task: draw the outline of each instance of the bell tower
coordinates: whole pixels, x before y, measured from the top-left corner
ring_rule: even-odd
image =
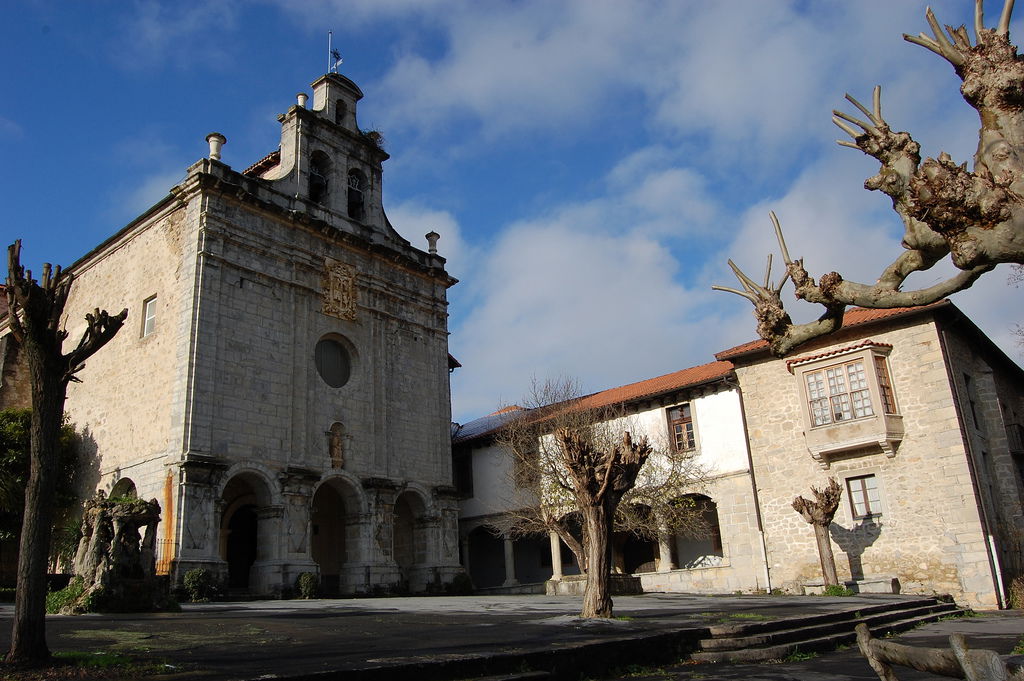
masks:
[[[293,197],[295,209],[338,228],[375,241],[404,241],[389,225],[383,210],[381,182],[382,164],[389,156],[383,149],[380,133],[360,130],[357,120],[357,103],[364,95],[354,82],[339,73],[328,73],[312,82],[313,96],[311,109],[306,107],[308,97],[304,92],[298,95],[296,104],[278,118],[282,126],[278,163],[256,170],[257,176],[271,183],[275,190]]]

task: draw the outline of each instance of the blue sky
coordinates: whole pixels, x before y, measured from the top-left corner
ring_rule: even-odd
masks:
[[[893,127],[911,132],[930,157],[944,150],[968,162],[977,142],[977,114],[961,100],[952,67],[935,55],[900,38],[926,29],[924,1],[861,0],[855,3],[770,0],[690,1],[534,0],[471,2],[428,0],[78,1],[14,0],[0,4],[0,52],[8,66],[0,76],[0,180],[4,189],[3,243],[23,238],[25,264],[71,263],[158,200],[206,150],[205,135],[215,129],[227,137],[223,161],[240,170],[278,146],[277,118],[327,67],[327,30],[345,59],[341,71],[364,89],[358,123],[382,131],[390,155],[384,174],[385,209],[397,230],[417,245],[431,228],[443,235],[438,248],[461,283],[451,290],[451,351],[465,365],[453,375],[453,418],[464,422],[522,398],[533,377],[576,376],[588,391],[614,386],[710,361],[714,352],[755,337],[748,303],[710,290],[711,283],[732,284],[727,257],[758,274],[774,242],[767,211],[778,212],[794,255],[802,255],[815,276],[836,269],[849,278],[870,281],[897,255],[901,228],[884,196],[861,188],[878,167],[871,159],[833,143],[842,134],[829,121],[847,91],[867,101],[875,83],[883,86],[883,111]],[[998,269],[954,301],[1015,358],[1021,357],[1011,335],[1020,296]],[[942,23],[971,25],[971,5],[965,0],[931,2]],[[937,273],[919,276],[921,286],[938,281]],[[1002,5],[989,1],[990,26]]]

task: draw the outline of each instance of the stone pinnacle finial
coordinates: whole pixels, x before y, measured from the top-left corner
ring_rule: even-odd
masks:
[[[432,231],[424,235],[428,243],[429,253],[433,255],[437,255],[437,242],[441,236],[437,233]]]
[[[227,140],[221,133],[213,132],[206,136],[206,140],[209,145],[209,159],[219,161],[221,158],[221,149]]]
[[[308,97],[307,93],[299,93],[296,95],[297,101],[297,105],[302,108],[305,108],[307,103]]]

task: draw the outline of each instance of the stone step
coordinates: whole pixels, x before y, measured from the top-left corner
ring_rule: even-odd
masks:
[[[899,607],[885,611],[863,616],[863,611],[845,611],[846,618],[838,621],[820,622],[806,626],[797,626],[794,620],[788,620],[789,627],[781,627],[774,632],[754,634],[746,637],[731,637],[727,639],[704,639],[699,646],[703,649],[691,655],[694,661],[744,663],[783,659],[797,652],[820,652],[834,649],[840,645],[852,645],[856,639],[854,628],[857,623],[865,622],[876,637],[908,630],[943,617],[964,613],[953,604],[937,602],[931,605],[921,605],[915,601],[914,607]]]
[[[865,605],[854,610],[843,610],[801,617],[797,620],[804,626],[815,624],[847,620],[857,613],[863,617],[910,608],[928,606],[951,602],[945,599],[929,597],[921,597],[916,599]],[[710,626],[710,631],[715,638],[747,636],[755,633],[775,631],[794,627],[793,619],[777,619],[752,622],[733,622]]]
[[[808,619],[784,620],[777,621],[776,628],[749,633],[737,632],[742,635],[717,636],[712,629],[713,638],[701,641],[701,649],[706,651],[719,650],[732,650],[766,646],[793,641],[807,640],[830,634],[852,631],[852,627],[858,622],[864,621],[869,627],[882,625],[889,622],[937,613],[943,614],[956,610],[955,604],[933,603],[927,604],[916,604],[912,607],[870,612],[863,610],[838,612],[832,617],[808,623]]]

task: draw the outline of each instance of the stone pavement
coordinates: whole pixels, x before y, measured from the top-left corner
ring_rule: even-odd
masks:
[[[849,609],[907,597],[887,595],[863,595],[846,598],[802,596],[702,596],[679,594],[648,594],[615,598],[616,620],[584,623],[574,617],[580,601],[573,597],[539,596],[444,597],[269,601],[185,605],[178,614],[49,616],[48,640],[52,650],[113,650],[169,664],[168,673],[156,678],[224,681],[240,679],[346,680],[414,678],[419,681],[476,677],[522,669],[527,665],[550,665],[560,677],[598,676],[632,664],[668,664],[679,649],[699,637],[707,626],[751,613],[768,618],[789,618]],[[676,665],[637,679],[873,679],[865,662],[850,650],[826,655],[794,665]],[[910,633],[917,645],[946,645],[927,638],[931,632],[964,631],[970,645],[1008,652],[1024,633],[1020,612],[937,623]],[[0,646],[8,646],[12,606],[0,606]]]
[[[629,681],[687,681],[691,679],[705,681],[879,681],[855,645],[848,648],[815,656],[808,659],[759,664],[714,665],[676,664],[628,675]],[[1007,610],[981,613],[976,616],[935,622],[921,626],[891,640],[916,647],[949,648],[948,637],[954,633],[964,633],[969,648],[993,650],[1018,664],[1024,663],[1024,656],[1012,656],[1011,652],[1024,635],[1024,611]],[[895,672],[900,681],[934,681],[949,677],[940,677],[906,668],[895,667]]]

